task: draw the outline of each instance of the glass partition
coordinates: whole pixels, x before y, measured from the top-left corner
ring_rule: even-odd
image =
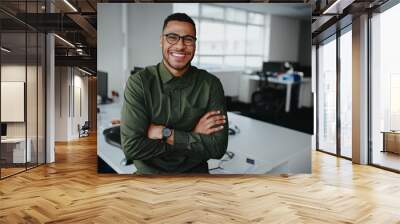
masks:
[[[37,165],[45,163],[45,69],[45,63],[46,57],[45,46],[46,42],[44,34],[32,27],[5,14],[0,11],[0,38],[1,54],[0,61],[1,103],[0,107],[1,115],[0,174],[0,178],[4,178],[37,166]],[[18,1],[17,7],[15,2],[1,2],[0,7],[12,8],[16,10],[16,13],[44,13],[44,1],[36,1],[32,2]]]
[[[372,153],[371,158],[373,164],[400,171],[400,102],[399,98],[400,94],[400,73],[398,57],[400,50],[400,34],[398,31],[398,21],[400,21],[400,3],[382,13],[374,15],[371,20],[372,61],[371,65],[372,69],[371,76],[371,109],[370,114],[371,124],[370,128],[372,144]]]
[[[344,33],[340,36],[340,123],[340,151],[341,155],[348,158],[352,158],[352,38],[351,25],[348,31]]]
[[[318,125],[318,149],[331,153],[336,154],[336,135],[336,93],[337,95],[336,86],[336,37],[334,36],[325,43],[321,44],[318,49]]]
[[[1,115],[2,132],[1,143],[1,175],[4,177],[26,170],[26,162],[30,162],[31,155],[31,151],[27,150],[26,133],[26,115],[25,110],[26,88],[26,81],[27,67],[26,62],[27,58],[26,37],[26,32],[1,33],[1,35],[1,95],[1,107],[0,105]]]

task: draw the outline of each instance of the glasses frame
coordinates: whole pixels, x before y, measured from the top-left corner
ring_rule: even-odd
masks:
[[[168,34],[163,34],[163,35],[168,43],[172,45],[177,44],[181,39],[183,40],[183,44],[186,46],[194,46],[197,40],[197,38],[193,36],[189,35],[181,36],[175,33],[166,33]],[[176,42],[172,42],[172,43],[168,40],[168,36],[170,35],[174,35],[178,37],[178,40]],[[194,42],[190,44],[186,44],[184,39],[188,37],[193,38]]]

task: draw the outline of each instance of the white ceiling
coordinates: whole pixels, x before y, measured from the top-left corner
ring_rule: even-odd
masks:
[[[311,20],[312,11],[311,4],[295,3],[213,3],[216,5],[231,7],[248,10],[261,13],[291,17],[300,19],[305,20]]]

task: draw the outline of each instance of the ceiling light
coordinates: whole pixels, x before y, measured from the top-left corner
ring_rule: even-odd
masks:
[[[68,45],[74,48],[75,48],[75,45],[74,45],[65,39],[60,36],[56,34],[54,34],[57,38],[61,40]]]
[[[326,8],[322,14],[342,14],[344,9],[353,3],[356,0],[337,0],[331,4],[327,9]]]
[[[78,10],[69,2],[67,1],[69,0],[64,0],[64,1],[73,11],[78,12]]]
[[[82,72],[91,76],[92,74],[87,71],[84,70],[78,67],[78,69]]]
[[[12,51],[6,48],[2,47],[1,46],[1,51],[3,51],[7,53],[10,53]]]

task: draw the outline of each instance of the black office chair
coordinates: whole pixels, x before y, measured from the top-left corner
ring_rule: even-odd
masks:
[[[89,121],[85,121],[85,122],[82,126],[78,125],[79,137],[79,138],[82,137],[87,137],[89,134],[90,124],[89,126]]]
[[[119,125],[117,126],[111,127],[104,130],[103,133],[104,136],[107,143],[114,146],[119,148],[122,149],[121,142],[120,131],[120,127]]]
[[[105,129],[103,132],[103,134],[107,143],[118,148],[122,150],[121,140],[120,131],[120,125],[116,126],[115,126]],[[129,165],[133,163],[132,161],[127,161],[125,158],[124,161],[125,165]]]
[[[278,85],[268,82],[268,77],[270,74],[262,72],[258,72],[257,74],[260,78],[259,86],[258,90],[252,94],[252,98],[251,105],[252,105],[251,112],[258,114],[262,114],[269,113],[273,115],[277,115],[284,111],[286,91],[282,86]]]

